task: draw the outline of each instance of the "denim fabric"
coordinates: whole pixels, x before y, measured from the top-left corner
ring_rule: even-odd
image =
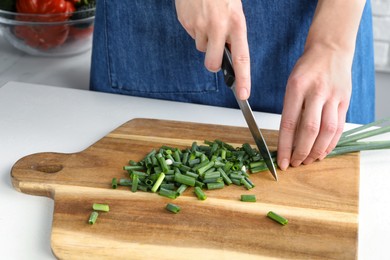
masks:
[[[204,54],[196,50],[194,40],[187,34],[178,21],[173,0],[135,0],[131,1],[111,0],[100,0],[97,4],[91,71],[91,90],[153,98],[237,108],[237,104],[231,91],[224,85],[222,73],[209,73],[204,66]],[[249,101],[254,111],[281,113],[287,79],[297,60],[301,55],[317,2],[312,0],[253,1],[243,0],[244,11],[247,19],[248,37],[251,59],[252,92]],[[353,92],[347,118],[347,122],[366,123],[374,121],[374,110],[375,90],[372,31],[370,1],[367,1],[358,34],[352,74],[353,78]]]

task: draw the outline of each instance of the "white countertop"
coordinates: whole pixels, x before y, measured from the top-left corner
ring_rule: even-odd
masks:
[[[50,247],[51,224],[54,203],[51,199],[23,194],[16,191],[11,184],[10,171],[13,164],[22,157],[32,153],[52,151],[66,153],[82,151],[122,124],[133,118],[142,117],[220,124],[225,125],[245,126],[245,122],[239,110],[147,99],[66,88],[11,82],[0,88],[0,203],[1,207],[0,222],[0,246],[2,250],[1,259],[54,259]],[[388,244],[390,240],[390,150],[361,152],[359,235],[359,259],[390,259]],[[262,128],[277,129],[280,121],[280,115],[254,113]],[[390,135],[385,135],[380,139],[389,139]]]
[[[0,30],[0,87],[10,81],[14,81],[63,87],[82,89],[89,89],[89,81],[91,58],[91,51],[88,51],[82,54],[74,56],[57,58],[39,57],[31,56],[16,49],[6,42],[2,36]]]

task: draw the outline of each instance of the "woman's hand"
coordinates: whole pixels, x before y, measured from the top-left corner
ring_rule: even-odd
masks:
[[[343,130],[352,89],[352,77],[351,73],[357,32],[366,0],[347,1],[343,0],[319,0],[306,41],[304,53],[296,64],[288,80],[285,97],[280,128],[277,161],[280,168],[284,171],[290,164],[295,167],[303,163],[308,164],[316,160],[325,158],[328,153],[332,151],[337,144]]]
[[[195,41],[197,50],[206,53],[205,58],[205,67],[212,72],[216,72],[220,70],[225,44],[228,43],[230,47],[236,79],[236,88],[238,97],[243,100],[248,99],[250,94],[250,61],[245,17],[243,12],[241,0],[175,0],[176,9],[179,21],[188,33]]]
[[[352,89],[352,77],[351,73],[352,59],[351,54],[339,52],[325,46],[314,46],[307,49],[298,61],[293,70],[288,80],[281,121],[278,148],[278,164],[283,171],[291,164],[294,167],[304,164],[308,164],[318,159],[320,160],[326,157],[335,147],[341,135],[343,130]]]

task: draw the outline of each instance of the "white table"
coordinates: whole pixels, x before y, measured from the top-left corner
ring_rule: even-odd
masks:
[[[132,97],[65,88],[11,82],[0,88],[0,203],[1,207],[0,222],[0,237],[1,259],[54,259],[50,247],[51,224],[54,203],[51,199],[23,194],[16,191],[11,184],[10,171],[13,164],[22,157],[32,153],[53,151],[67,153],[82,151],[122,124],[133,118],[141,117],[176,120],[239,126],[246,126],[240,110],[230,109]],[[390,150],[362,152],[360,182],[359,251],[359,259],[390,259],[389,245],[390,237]],[[280,121],[280,115],[254,113],[262,128],[277,129]],[[390,139],[390,135],[385,135],[380,139]]]
[[[91,60],[91,51],[88,51],[79,55],[67,57],[38,57],[29,55],[16,49],[5,41],[0,32],[0,87],[10,81],[14,81],[48,85],[55,86],[82,89],[89,89],[89,80]]]

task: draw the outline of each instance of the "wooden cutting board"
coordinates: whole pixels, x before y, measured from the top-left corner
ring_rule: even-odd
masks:
[[[133,193],[126,187],[111,189],[111,181],[113,177],[121,178],[126,176],[122,168],[131,159],[136,161],[141,159],[150,151],[164,145],[168,145],[182,148],[189,147],[194,140],[201,144],[205,140],[220,139],[237,147],[246,142],[254,144],[248,128],[148,119],[134,119],[121,126],[82,152],[71,154],[49,152],[30,155],[19,160],[13,167],[11,173],[14,187],[21,192],[50,197],[55,201],[51,241],[51,245],[54,255],[61,259],[86,259],[107,258],[130,259],[248,259],[270,258],[329,259],[357,259],[358,214],[359,153],[330,158],[305,166],[290,168],[284,172],[279,171],[279,182],[274,181],[269,172],[256,173],[250,176],[256,187],[249,191],[242,187],[232,185],[220,190],[205,191],[208,197],[204,202],[196,199],[191,188],[174,201],[153,193],[139,192]],[[95,226],[87,223],[94,202],[110,204],[110,212],[100,214]],[[271,150],[276,149],[278,131],[262,130]],[[271,210],[287,218],[290,224],[282,226],[266,217],[267,212]],[[173,214],[163,209],[169,201],[181,206],[180,214]],[[239,202],[240,194],[256,194],[258,202],[254,203]]]

